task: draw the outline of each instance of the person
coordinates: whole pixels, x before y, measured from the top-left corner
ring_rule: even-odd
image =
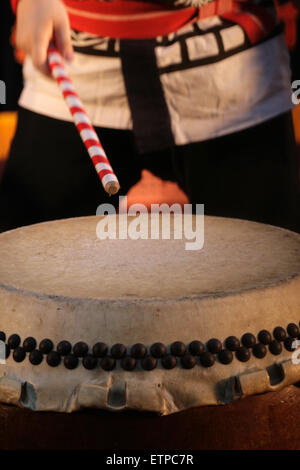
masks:
[[[24,67],[25,86],[21,95],[18,124],[0,188],[0,231],[24,225],[61,218],[94,215],[99,204],[109,201],[117,206],[119,194],[125,195],[140,179],[143,168],[166,180],[176,181],[185,192],[192,204],[204,203],[205,214],[253,220],[299,231],[299,193],[298,164],[291,112],[292,108],[289,57],[284,40],[282,26],[278,21],[273,3],[268,0],[235,1],[231,0],[154,0],[150,2],[141,0],[63,0],[13,0],[17,16],[17,44],[27,55]],[[121,185],[121,193],[108,199],[82,143],[56,83],[49,75],[47,51],[50,40],[54,42],[66,61],[68,71],[99,136]]]

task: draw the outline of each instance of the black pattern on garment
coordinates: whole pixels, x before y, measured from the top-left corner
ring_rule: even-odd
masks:
[[[243,28],[230,20],[222,20],[220,24],[204,30],[200,28],[197,22],[193,24],[190,31],[174,33],[154,39],[156,41],[155,48],[162,47],[167,48],[174,45],[175,43],[179,43],[181,56],[180,61],[166,66],[158,66],[159,74],[169,73],[207,65],[219,62],[234,55],[256,46],[258,44],[252,44]],[[81,53],[94,56],[111,57],[120,57],[119,45],[121,41],[114,39],[94,36],[72,30],[72,43],[75,51]],[[187,41],[191,38],[203,37],[209,34],[213,34],[217,45],[217,50],[213,55],[209,51],[207,55],[191,59],[189,58]],[[227,50],[225,48],[221,32],[236,26],[240,27],[244,37],[238,45]],[[283,31],[283,24],[278,24],[274,29],[272,33],[261,41],[262,43],[282,33]]]
[[[127,96],[131,112],[134,133],[137,147],[140,153],[146,153],[166,148],[172,148],[175,144],[171,126],[171,120],[157,66],[155,54],[155,40],[120,40],[121,62]],[[141,69],[143,72],[143,78],[141,81],[140,74]]]
[[[98,36],[73,30],[71,30],[71,34],[72,44],[75,51],[83,54],[96,56],[111,57],[119,57],[119,41],[114,39]]]

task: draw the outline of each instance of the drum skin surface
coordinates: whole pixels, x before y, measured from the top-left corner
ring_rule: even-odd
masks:
[[[150,411],[164,415],[194,407],[229,403],[249,395],[279,390],[300,380],[300,364],[295,363],[291,343],[299,336],[300,304],[300,236],[292,232],[266,225],[234,219],[205,217],[205,246],[199,251],[185,251],[186,240],[99,240],[95,233],[100,217],[85,217],[39,224],[0,234],[0,328],[11,351],[5,363],[0,366],[0,401],[36,410],[70,412],[85,408]],[[25,352],[23,341],[29,337],[36,341],[36,364],[29,346]],[[66,340],[73,348],[72,352],[56,352],[58,344]],[[92,346],[100,342],[107,345],[107,350],[96,353]],[[228,347],[228,337],[234,337],[240,345]],[[262,343],[262,331],[268,331],[270,338],[266,333]]]

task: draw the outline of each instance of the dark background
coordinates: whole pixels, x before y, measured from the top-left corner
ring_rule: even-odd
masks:
[[[22,78],[21,65],[16,63],[14,59],[14,55],[12,46],[10,42],[11,31],[15,20],[14,15],[11,9],[9,0],[1,0],[0,13],[0,80],[4,81],[6,85],[6,105],[0,105],[0,111],[15,110],[17,107],[17,102],[22,86]]]
[[[300,22],[298,17],[297,39],[297,43],[296,47],[291,53],[291,63],[293,76],[293,80],[300,79]]]

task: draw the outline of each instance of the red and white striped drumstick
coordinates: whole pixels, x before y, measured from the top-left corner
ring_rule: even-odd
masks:
[[[73,117],[74,122],[90,156],[96,170],[106,192],[110,195],[116,194],[119,190],[120,186],[98,137],[91,122],[84,109],[81,101],[77,94],[73,85],[66,71],[60,54],[55,47],[50,46],[48,50],[48,62],[52,75],[56,80],[61,90],[70,111]]]

